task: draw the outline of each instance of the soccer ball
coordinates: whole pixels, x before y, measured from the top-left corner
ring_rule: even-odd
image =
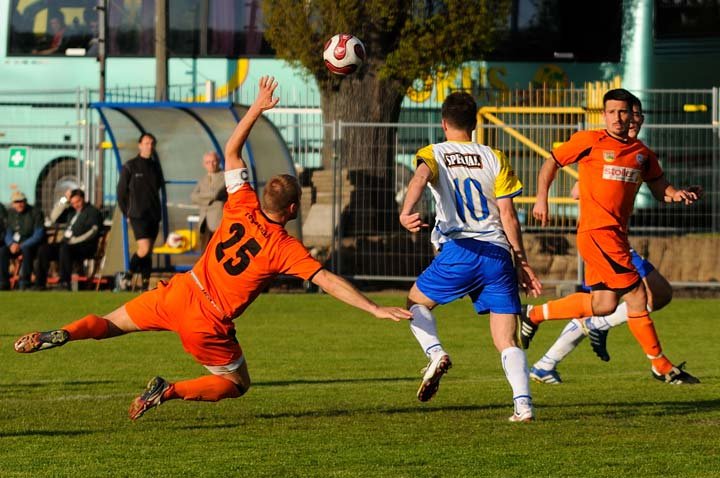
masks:
[[[174,232],[169,233],[166,241],[166,245],[171,248],[181,248],[185,246],[185,239],[181,234]]]
[[[363,43],[356,37],[350,34],[341,33],[335,35],[325,43],[323,55],[324,62],[329,71],[340,76],[344,76],[355,72],[362,64],[366,57],[366,53]]]

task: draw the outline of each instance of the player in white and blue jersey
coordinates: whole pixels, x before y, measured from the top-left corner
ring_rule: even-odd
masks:
[[[516,422],[526,422],[534,419],[526,356],[516,341],[516,318],[520,311],[518,279],[525,292],[537,297],[543,288],[528,263],[512,198],[522,193],[522,185],[503,153],[470,141],[476,125],[477,105],[468,93],[456,92],[448,96],[442,106],[442,125],[447,141],[421,148],[416,155],[416,171],[410,182],[400,217],[401,224],[409,231],[416,232],[428,225],[423,223],[419,213],[413,211],[426,186],[430,187],[436,206],[436,221],[430,238],[439,252],[431,264],[420,276],[409,292],[408,307],[413,314],[411,329],[429,360],[417,395],[420,401],[430,400],[438,390],[440,380],[453,364],[438,337],[435,319],[431,311],[437,304],[444,304],[467,295],[471,299],[477,314],[490,314],[490,328],[494,344],[501,355],[503,368],[513,392],[514,412],[510,420]]]

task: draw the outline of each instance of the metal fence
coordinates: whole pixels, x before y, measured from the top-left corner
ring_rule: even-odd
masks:
[[[410,235],[399,226],[398,215],[412,171],[412,159],[419,148],[444,139],[439,124],[439,108],[405,108],[399,124],[324,123],[315,98],[305,97],[295,102],[300,106],[276,108],[267,114],[283,136],[305,188],[302,211],[304,240],[334,271],[357,280],[378,281],[412,281],[434,257],[428,231]],[[657,152],[669,180],[677,186],[703,184],[707,195],[693,207],[656,203],[644,188],[640,191],[631,223],[631,242],[675,284],[710,286],[720,285],[720,259],[697,251],[714,251],[720,249],[720,121],[718,89],[706,90],[656,90],[635,92],[642,99],[646,118],[641,139]],[[515,200],[531,260],[546,282],[577,283],[580,269],[574,245],[577,205],[568,194],[577,177],[573,168],[564,168],[553,185],[551,205],[553,221],[549,228],[542,228],[531,218],[538,170],[552,148],[580,129],[600,127],[601,95],[611,85],[599,84],[580,88],[483,91],[476,95],[480,106],[477,140],[506,152],[524,185],[524,194]],[[47,213],[69,186],[83,186],[97,205],[113,208],[117,169],[102,147],[102,132],[88,105],[91,92],[74,91],[0,92],[0,155],[3,163],[0,172],[0,202],[7,202],[12,188],[21,189]],[[433,224],[434,209],[429,193],[418,207],[426,221]],[[329,154],[334,168],[325,171],[320,167]],[[243,98],[252,98],[254,92],[248,90]],[[25,148],[24,155],[17,155],[16,148]],[[283,104],[294,104],[289,96]]]
[[[657,152],[669,181],[679,187],[700,184],[707,191],[702,201],[690,207],[656,202],[645,187],[639,193],[631,223],[631,244],[653,262],[674,284],[713,287],[720,285],[720,261],[698,251],[716,251],[720,245],[720,193],[720,151],[717,89],[697,91],[673,90],[638,92],[644,104],[646,120],[641,139]],[[409,164],[418,148],[444,139],[439,126],[430,124],[366,124],[337,122],[335,134],[334,202],[337,211],[327,221],[333,220],[333,238],[328,255],[335,271],[358,280],[411,281],[433,258],[428,231],[410,235],[399,226],[398,217],[404,189],[412,174]],[[578,176],[572,167],[562,169],[551,191],[551,211],[553,219],[549,227],[542,228],[531,218],[539,167],[553,148],[578,130],[597,128],[602,95],[587,88],[583,89],[504,92],[481,105],[477,135],[479,141],[506,152],[524,185],[524,193],[516,201],[531,262],[548,284],[578,283],[581,277],[581,264],[575,248],[574,231],[577,220],[577,203],[568,195]],[[364,167],[357,158],[390,158],[384,171]],[[427,222],[433,223],[433,204],[427,196],[420,209]],[[386,144],[374,141],[381,136],[388,138]],[[390,131],[379,136],[378,128]]]
[[[87,105],[86,92],[79,90],[53,90],[40,92],[34,91],[0,91],[0,157],[3,162],[0,177],[0,201],[7,202],[12,190],[20,190],[25,193],[31,203],[36,205],[48,214],[57,200],[70,188],[90,187],[92,182],[85,179],[92,175],[89,169],[94,165],[96,148],[92,138],[92,127],[87,120]]]

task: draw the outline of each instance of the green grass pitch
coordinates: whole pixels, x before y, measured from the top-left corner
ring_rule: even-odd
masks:
[[[425,360],[406,324],[376,320],[325,295],[263,294],[236,323],[254,384],[245,397],[213,403],[167,402],[132,424],[127,417],[128,405],[152,376],[160,375],[173,382],[207,373],[186,354],[173,333],[141,333],[103,341],[78,342],[30,356],[13,352],[12,341],[24,332],[57,328],[90,312],[106,313],[133,296],[124,293],[0,293],[0,477],[74,476],[403,477],[720,477],[720,345],[719,300],[678,299],[654,316],[665,351],[674,362],[688,361],[688,370],[704,382],[697,386],[670,386],[651,379],[647,361],[625,326],[609,334],[610,363],[599,362],[585,343],[559,367],[565,383],[558,386],[531,384],[538,420],[530,424],[507,423],[511,410],[511,394],[489,335],[486,317],[476,317],[468,300],[437,308],[440,334],[455,363],[433,400],[423,405],[414,397]],[[531,364],[542,354],[563,327],[565,322],[543,323],[528,353]],[[373,294],[374,299],[388,305],[403,305],[403,294]]]

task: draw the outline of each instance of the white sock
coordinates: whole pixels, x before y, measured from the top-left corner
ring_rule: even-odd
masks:
[[[580,321],[577,319],[573,319],[568,323],[559,336],[543,357],[534,364],[534,367],[543,370],[551,370],[555,369],[556,365],[572,352],[585,337]]]
[[[589,326],[601,330],[607,330],[612,327],[618,326],[627,322],[627,304],[624,302],[620,304],[612,314],[602,317],[591,317]]]
[[[429,357],[439,353],[445,353],[439,338],[437,336],[437,330],[435,318],[430,310],[424,306],[419,304],[415,304],[409,308],[414,317],[410,322],[410,329],[425,353]]]
[[[504,349],[501,353],[501,360],[504,371],[513,393],[513,400],[517,400],[523,398],[530,399],[529,373],[528,369],[526,356],[523,350],[517,347],[511,347]]]

